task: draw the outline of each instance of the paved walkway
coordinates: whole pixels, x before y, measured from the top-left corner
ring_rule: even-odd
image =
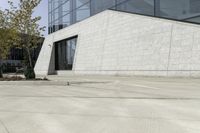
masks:
[[[200,133],[200,79],[186,79],[164,78],[125,77],[85,76],[71,76],[67,77],[49,76],[52,81],[40,82],[42,81],[32,82],[0,82],[0,133]],[[67,81],[69,81],[70,86],[69,87]]]

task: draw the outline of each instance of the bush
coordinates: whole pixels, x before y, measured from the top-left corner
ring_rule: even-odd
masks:
[[[35,73],[33,68],[29,67],[27,67],[24,72],[24,74],[27,80],[31,79],[35,79]]]

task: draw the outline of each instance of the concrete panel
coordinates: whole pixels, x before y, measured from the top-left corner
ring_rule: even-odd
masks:
[[[42,48],[37,61],[34,69],[37,76],[42,75],[46,75],[50,74],[49,68],[53,65],[55,64],[50,64],[50,63],[52,59],[51,56],[52,58],[53,45],[54,39],[52,35],[50,35],[46,37],[43,44]]]
[[[185,23],[163,19],[156,18],[121,12],[107,10],[92,17],[49,35],[46,39],[35,68],[37,75],[50,73],[54,72],[54,65],[53,42],[65,39],[78,34],[78,40],[73,71],[77,74],[94,74],[127,75],[165,76],[191,76],[200,77],[200,26],[198,25]]]

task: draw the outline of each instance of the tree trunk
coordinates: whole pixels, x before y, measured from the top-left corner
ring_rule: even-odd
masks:
[[[2,65],[1,60],[0,61],[0,78],[4,78],[3,77]]]
[[[2,58],[0,53],[0,78],[3,78],[3,73],[2,68],[3,70],[2,65]],[[1,49],[0,51],[1,53]]]
[[[28,57],[28,65],[24,73],[25,76],[27,80],[31,79],[35,79],[35,73],[33,67],[32,58],[30,50],[27,46],[26,49]]]
[[[32,57],[31,56],[30,49],[28,48],[26,48],[28,56],[29,65],[32,69],[33,68]]]

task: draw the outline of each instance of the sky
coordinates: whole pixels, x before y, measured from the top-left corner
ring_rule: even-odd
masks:
[[[46,26],[46,30],[44,34],[45,36],[48,35],[48,27],[47,29],[48,25],[48,0],[42,0],[39,6],[35,9],[34,16],[41,16],[42,18],[39,23],[41,26]],[[8,8],[7,0],[0,0],[0,9],[2,10],[6,8]],[[19,0],[11,0],[15,3],[19,2]]]

